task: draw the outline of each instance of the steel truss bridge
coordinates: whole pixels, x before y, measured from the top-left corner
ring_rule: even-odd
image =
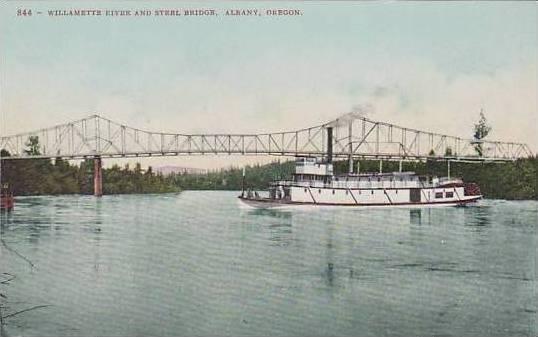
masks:
[[[157,132],[148,131],[128,126],[97,115],[93,115],[79,120],[34,131],[0,137],[0,148],[8,151],[11,155],[2,159],[62,158],[69,159],[138,157],[221,154],[240,155],[313,156],[321,157],[327,154],[328,129],[332,130],[332,149],[334,158],[398,160],[511,161],[534,155],[528,145],[521,143],[494,141],[481,141],[408,128],[388,123],[375,121],[354,113],[349,113],[327,123],[303,129],[283,132],[247,134],[192,134]],[[27,144],[30,136],[39,136],[40,155],[26,154]]]

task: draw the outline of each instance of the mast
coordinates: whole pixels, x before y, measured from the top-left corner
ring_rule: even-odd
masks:
[[[327,127],[327,163],[330,164],[332,163],[333,151],[333,127]]]
[[[353,125],[353,121],[351,120],[350,119],[348,132],[349,140],[349,147],[348,164],[349,168],[348,169],[348,173],[351,174],[353,173],[353,148],[352,137]]]

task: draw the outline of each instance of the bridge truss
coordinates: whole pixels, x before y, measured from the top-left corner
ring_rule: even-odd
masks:
[[[284,132],[249,134],[191,134],[152,132],[128,126],[97,115],[64,124],[29,132],[0,137],[0,148],[8,151],[11,156],[2,159],[49,158],[61,157],[67,159],[137,157],[222,154],[247,155],[310,156],[325,156],[327,152],[327,129],[333,128],[333,156],[337,158],[399,160],[461,160],[484,161],[510,161],[534,155],[528,145],[521,143],[494,141],[480,141],[418,130],[387,123],[375,121],[356,114],[350,113],[328,123],[308,128]],[[25,152],[30,136],[39,136],[40,153],[36,155]]]

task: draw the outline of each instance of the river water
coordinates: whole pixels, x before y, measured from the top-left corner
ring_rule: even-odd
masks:
[[[480,205],[462,208],[408,209],[378,209],[248,210],[240,208],[234,192],[187,192],[181,194],[108,196],[98,199],[90,196],[18,197],[15,212],[1,215],[0,273],[9,273],[17,278],[0,285],[4,315],[35,306],[48,305],[6,319],[4,334],[13,335],[396,335],[537,335],[537,315],[536,274],[538,202],[484,200]],[[1,274],[3,281],[10,275]]]

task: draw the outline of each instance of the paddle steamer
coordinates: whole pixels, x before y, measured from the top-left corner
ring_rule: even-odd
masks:
[[[271,183],[268,197],[260,197],[257,192],[245,191],[239,196],[240,200],[251,206],[265,208],[293,205],[348,206],[457,206],[475,202],[482,197],[478,186],[473,183],[464,183],[461,179],[444,177],[443,178],[420,176],[412,172],[375,173],[334,175],[332,163],[320,162],[313,158],[296,158],[296,170],[292,180],[282,180]]]

